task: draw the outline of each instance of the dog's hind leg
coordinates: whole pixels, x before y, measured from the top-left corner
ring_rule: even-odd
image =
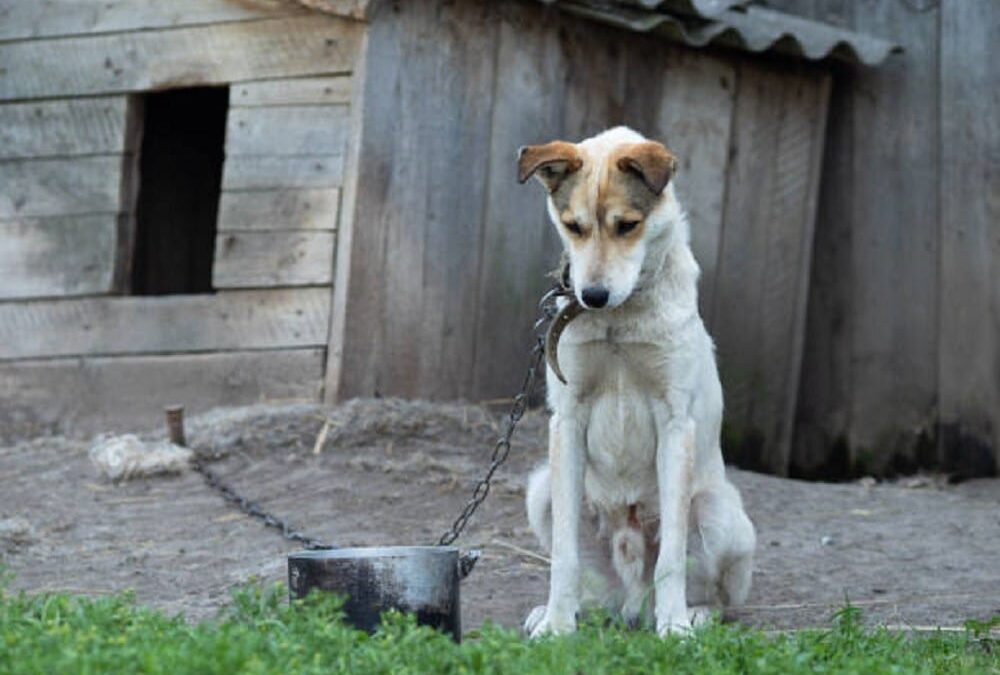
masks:
[[[552,531],[550,469],[547,463],[533,470],[529,478],[526,494],[526,508],[529,525],[536,536],[542,548],[547,552],[551,552]]]
[[[750,590],[756,537],[753,526],[745,512],[738,491],[730,483],[723,481],[697,494],[692,501],[693,529],[691,547],[695,563],[688,585],[694,592],[691,604],[711,604],[718,602],[725,606],[737,606],[745,602]]]

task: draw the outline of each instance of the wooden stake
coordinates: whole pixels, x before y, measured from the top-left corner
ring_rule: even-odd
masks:
[[[179,405],[165,407],[165,411],[166,423],[170,442],[181,447],[187,447],[184,426],[184,407]]]

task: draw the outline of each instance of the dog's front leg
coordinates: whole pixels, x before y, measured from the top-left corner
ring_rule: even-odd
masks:
[[[579,525],[583,486],[585,436],[581,423],[557,414],[550,423],[550,460],[552,503],[552,544],[550,574],[550,592],[544,616],[531,632],[531,637],[572,632],[576,627],[576,615],[579,608]]]
[[[654,573],[655,610],[657,630],[661,637],[671,632],[686,633],[691,630],[686,601],[687,526],[691,500],[691,488],[695,443],[695,423],[690,417],[676,417],[664,406],[657,414],[658,439],[656,457],[660,519],[660,549]]]

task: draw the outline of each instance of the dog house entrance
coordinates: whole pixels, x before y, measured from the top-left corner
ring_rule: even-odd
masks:
[[[131,255],[124,255],[122,276],[128,291],[134,295],[194,294],[212,292],[212,269],[217,215],[223,167],[225,133],[229,94],[228,87],[199,87],[144,94],[133,99],[132,121],[141,137],[138,161],[133,163],[133,171],[137,170],[137,195]]]

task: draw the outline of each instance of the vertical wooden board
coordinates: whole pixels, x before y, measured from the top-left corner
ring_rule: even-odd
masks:
[[[171,0],[167,2],[150,2],[146,0],[47,0],[43,2],[24,2],[20,0],[0,0],[0,40],[35,38],[50,36],[87,34],[201,24],[224,21],[249,20],[271,16],[304,13],[289,3],[278,0],[256,0],[252,2],[232,2],[225,0]]]
[[[378,114],[396,117],[387,130],[390,136],[375,141],[376,147],[366,147],[364,151],[372,153],[371,160],[386,162],[384,169],[388,183],[380,204],[375,208],[368,200],[363,205],[374,218],[367,218],[359,200],[356,232],[377,222],[383,227],[384,267],[371,269],[377,275],[373,282],[380,287],[381,301],[375,325],[356,327],[365,331],[365,340],[374,332],[380,333],[380,350],[372,367],[376,374],[375,394],[417,397],[420,391],[419,371],[422,353],[434,349],[434,345],[424,345],[418,337],[423,318],[425,281],[424,251],[427,212],[425,206],[432,179],[423,163],[428,142],[447,142],[447,139],[429,139],[425,138],[426,108],[419,105],[431,98],[425,88],[434,77],[436,43],[421,39],[421,35],[434,35],[434,28],[425,24],[431,3],[422,3],[422,8],[409,3],[402,11],[382,20],[393,24],[384,34],[396,44],[382,46],[402,62],[400,66],[378,71],[369,70],[367,77],[388,78],[378,98],[366,100],[366,116],[376,106],[384,108]]]
[[[337,273],[350,276],[342,311],[346,313],[336,375],[338,397],[376,393],[409,396],[457,397],[465,393],[471,369],[475,288],[479,251],[479,234],[490,103],[493,50],[490,4],[480,2],[446,6],[414,2],[372,24],[366,49],[364,82],[358,119],[364,120],[358,144],[358,172],[352,213],[344,215],[352,224],[349,268]]]
[[[271,156],[314,156],[343,155],[348,126],[348,107],[344,105],[313,106],[274,106],[231,109],[227,117],[226,148],[227,158],[242,155]]]
[[[819,163],[824,141],[827,81],[818,72],[808,70],[799,73],[789,72],[785,75],[781,103],[782,107],[773,168],[774,176],[770,196],[770,215],[761,225],[766,230],[767,248],[763,253],[765,268],[761,290],[760,311],[756,318],[760,332],[758,382],[754,388],[759,394],[751,419],[752,428],[763,430],[764,438],[761,460],[771,471],[784,475],[788,472],[792,428],[799,378],[814,224]]]
[[[536,10],[510,4],[504,8],[499,35],[496,86],[484,224],[483,253],[479,278],[474,392],[478,398],[510,397],[519,385],[525,372],[527,351],[532,346],[532,326],[537,314],[537,299],[551,281],[544,275],[558,264],[559,243],[545,211],[545,192],[535,180],[518,187],[516,161],[519,146],[546,142],[563,136],[564,79],[567,65],[559,38],[560,15],[548,14],[541,18]]]
[[[124,152],[126,97],[115,96],[76,100],[21,103],[0,105],[0,160],[92,154],[112,154]]]
[[[360,322],[371,327],[372,305],[380,304],[379,296],[356,296],[357,280],[361,280],[362,274],[356,273],[384,263],[384,256],[375,250],[356,250],[355,245],[363,239],[354,235],[360,187],[370,185],[362,182],[362,155],[368,118],[366,103],[368,91],[374,99],[380,92],[367,76],[369,59],[375,57],[371,49],[370,31],[366,31],[352,77],[355,84],[352,93],[349,133],[345,161],[345,178],[340,200],[334,267],[334,276],[324,376],[323,399],[325,403],[335,403],[345,398],[348,392],[348,379],[344,378],[360,360],[362,366],[367,365],[366,357],[376,352],[373,344],[381,338],[374,329],[367,343],[357,341],[350,344],[356,351],[348,352],[349,328]],[[358,228],[369,234],[371,229],[382,230],[378,224],[360,222]],[[349,384],[361,393],[368,382],[359,382],[355,380]],[[384,192],[385,178],[374,188]],[[368,243],[381,241],[377,231]],[[374,179],[370,170],[365,177],[368,181]]]
[[[852,327],[851,346],[852,376],[849,441],[854,465],[863,471],[869,464],[880,470],[894,455],[910,461],[925,437],[933,434],[937,402],[937,351],[938,227],[939,149],[934,141],[938,133],[938,9],[913,14],[903,3],[864,3],[854,6],[854,26],[876,33],[891,32],[906,51],[878,68],[859,71],[853,96],[852,215],[853,230],[850,274]]]
[[[334,236],[332,232],[230,232],[219,233],[216,240],[213,273],[213,288],[252,288],[312,285],[327,285],[331,283],[333,270]]]
[[[491,131],[497,62],[499,17],[493,2],[471,2],[424,13],[421,23],[424,31],[441,33],[431,53],[416,45],[418,54],[429,61],[430,78],[413,82],[411,103],[423,118],[419,152],[404,159],[428,172],[428,181],[422,207],[416,213],[425,220],[423,251],[423,308],[420,323],[411,327],[409,340],[416,334],[422,347],[417,375],[420,381],[419,395],[437,399],[471,398],[477,395],[473,388],[478,295],[477,283],[482,263],[483,219],[491,159]]]
[[[28,216],[41,216],[116,212],[119,208],[119,185],[121,178],[122,156],[91,156],[75,158],[0,161],[0,219],[10,219]]]
[[[336,188],[323,189],[266,190],[242,192],[223,192],[220,196],[218,231],[239,230],[334,230],[337,225],[340,190]]]
[[[119,216],[114,268],[113,291],[119,294],[130,294],[132,290],[135,265],[137,233],[137,215],[140,183],[141,145],[144,131],[145,111],[145,97],[138,95],[127,97],[125,132],[125,152],[122,157],[122,167],[119,188]]]
[[[49,297],[108,293],[112,284],[117,228],[116,214],[101,215],[28,218],[10,221],[0,221],[0,300],[35,297]]]
[[[333,74],[351,70],[364,26],[359,23],[335,17],[312,15],[306,17],[253,21],[94,36],[0,43],[0,100],[42,98],[123,92],[222,83],[282,76]]]
[[[757,407],[763,404],[767,392],[763,391],[762,369],[776,367],[773,363],[762,363],[763,343],[761,314],[764,310],[763,288],[767,276],[769,221],[774,215],[772,198],[777,182],[777,153],[782,122],[783,93],[788,81],[777,71],[745,62],[739,66],[724,215],[724,225],[714,295],[714,330],[726,403],[727,451],[730,459],[752,467],[760,463],[766,430],[754,427]]]
[[[353,78],[349,75],[328,77],[308,77],[248,82],[231,87],[230,100],[231,107],[284,106],[350,104]]]
[[[854,320],[851,311],[851,256],[853,233],[853,123],[854,71],[843,69],[836,72],[832,88],[814,240],[804,347],[793,444],[789,471],[792,476],[826,480],[846,477],[848,472],[847,435],[850,419],[851,377],[851,337]],[[812,17],[847,26],[852,25],[851,1],[847,0],[823,0]]]
[[[568,66],[565,72],[564,128],[569,141],[580,141],[624,122],[627,66],[622,38],[631,37],[629,33],[600,24],[580,19],[562,21],[560,32],[564,50],[563,59]]]
[[[699,288],[701,313],[711,328],[711,312],[721,233],[730,135],[736,83],[736,74],[733,62],[693,50],[671,47],[662,49],[660,54],[648,55],[638,51],[630,51],[628,78],[635,82],[629,92],[653,86],[658,90],[651,101],[627,99],[626,110],[630,112],[634,106],[650,106],[644,114],[650,118],[642,133],[661,141],[679,158],[679,168],[674,182],[678,197],[688,213],[691,227],[691,245],[702,272]],[[654,58],[653,66],[633,68],[634,62]]]
[[[389,206],[395,178],[395,169],[389,140],[398,136],[399,114],[392,104],[404,77],[399,22],[387,17],[370,25],[366,34],[357,72],[358,90],[352,103],[351,130],[348,147],[351,170],[345,183],[342,225],[339,231],[327,369],[324,396],[330,402],[353,397],[379,395],[382,389],[383,375],[380,370],[385,339],[383,320],[386,304],[387,239],[390,219],[399,206]]]
[[[183,402],[190,413],[202,412],[215,407],[293,400],[318,400],[325,350],[313,348],[275,351],[243,351],[213,354],[132,356],[36,360],[0,363],[0,435],[37,432],[84,434],[103,432],[148,431],[161,425],[164,406]]]
[[[941,9],[941,201],[940,384],[941,448],[945,468],[966,475],[984,475],[1000,470],[1000,97],[1000,71],[997,67],[1000,51],[996,37],[1000,31],[1000,7],[994,2],[943,3]]]
[[[666,130],[659,128],[660,109],[665,97],[664,83],[671,58],[675,58],[674,47],[656,36],[637,35],[625,45],[626,77],[624,99],[626,103],[623,115],[623,122],[645,136],[659,140],[671,147],[674,140],[666,137]]]

